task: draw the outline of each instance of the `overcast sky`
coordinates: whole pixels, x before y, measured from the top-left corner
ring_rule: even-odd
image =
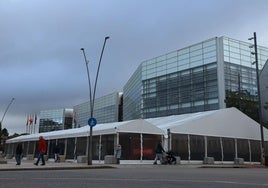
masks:
[[[104,51],[97,88],[96,98],[117,91],[122,91],[124,85],[142,61],[164,54],[213,37],[225,36],[245,41],[256,32],[259,45],[268,46],[268,16],[267,12],[268,0],[163,0],[19,0],[0,0],[0,119],[13,96],[15,99],[6,115],[3,122],[3,127],[7,128],[10,134],[25,132],[25,126],[28,114],[38,113],[42,110],[61,108],[71,108],[75,105],[88,101],[89,94],[86,68],[81,48],[84,47],[89,62],[91,78],[93,85],[96,70],[105,36],[110,36]]]

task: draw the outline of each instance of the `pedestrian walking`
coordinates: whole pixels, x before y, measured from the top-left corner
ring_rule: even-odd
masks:
[[[54,158],[55,162],[60,162],[59,151],[60,153],[60,148],[58,144],[56,144],[54,148]]]
[[[157,160],[161,161],[160,162],[161,165],[162,163],[163,156],[163,152],[165,152],[165,151],[162,146],[162,142],[160,140],[156,148],[155,153],[155,159],[153,164],[157,164]]]
[[[16,165],[20,165],[21,163],[23,148],[22,147],[22,143],[18,143],[17,148],[16,146],[16,151],[15,158],[17,163],[16,164]]]
[[[39,152],[37,161],[38,162],[34,163],[37,167],[39,162],[41,158],[42,161],[42,164],[40,165],[45,165],[44,155],[46,152],[46,150],[47,148],[45,139],[41,136],[39,137],[38,150]]]
[[[122,151],[122,148],[120,144],[118,144],[116,148],[115,155],[117,165],[118,164],[120,164],[120,160]]]

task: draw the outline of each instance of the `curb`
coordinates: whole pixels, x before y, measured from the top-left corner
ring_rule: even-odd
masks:
[[[51,167],[53,166],[32,167],[15,167],[9,168],[11,167],[4,168],[0,168],[0,171],[23,171],[27,170],[31,171],[38,170],[38,171],[43,170],[65,170],[82,169],[102,169],[117,168],[112,166],[96,165],[92,165],[94,166],[64,166],[66,167],[59,166]]]
[[[204,165],[200,167],[198,168],[268,168],[267,166],[261,165]]]

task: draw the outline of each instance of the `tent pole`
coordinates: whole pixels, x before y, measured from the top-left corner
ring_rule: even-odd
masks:
[[[250,163],[252,162],[251,149],[251,144],[249,139],[248,140],[249,155],[249,159]]]
[[[49,159],[50,151],[50,140],[48,140],[48,145],[46,153],[47,157],[47,161]]]
[[[235,158],[238,158],[237,147],[237,139],[235,137]]]
[[[191,154],[190,141],[190,136],[188,133],[187,137],[188,141],[188,162],[190,162],[191,158]]]
[[[27,146],[26,157],[28,155],[29,151],[30,141],[27,142]]]
[[[116,144],[118,145],[120,141],[119,140],[119,133],[117,131]]]
[[[220,140],[221,152],[222,163],[223,163],[224,155],[223,150],[223,146],[222,137],[220,137]]]
[[[77,159],[76,152],[77,154],[77,137],[75,137],[75,142],[73,154],[74,155],[74,159]],[[86,148],[86,153],[87,155],[88,151]],[[88,140],[88,137],[87,138]],[[88,142],[87,143],[88,145]],[[88,148],[88,147],[87,146],[87,148]]]
[[[207,136],[204,136],[204,140],[205,148],[205,158],[207,158],[208,157],[207,152]]]
[[[87,136],[87,141],[86,154],[88,157],[89,149],[89,136]],[[76,137],[76,139],[77,139],[77,138]],[[75,145],[76,147],[76,144]]]
[[[167,129],[168,139],[168,150],[171,150],[171,138],[170,129]]]
[[[67,143],[67,138],[65,138],[65,142],[64,155],[66,159],[67,149],[67,145],[68,141]]]
[[[141,132],[140,137],[140,160],[142,163],[143,155],[143,135]]]
[[[101,160],[101,150],[102,144],[101,146],[102,140],[102,135],[100,135],[99,138],[99,148],[98,148],[99,150],[98,154],[99,152],[99,163]]]

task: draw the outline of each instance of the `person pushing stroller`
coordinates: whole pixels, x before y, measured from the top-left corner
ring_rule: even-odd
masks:
[[[156,148],[155,153],[156,154],[155,159],[153,164],[157,165],[155,164],[157,164],[157,160],[159,160],[161,165],[163,161],[163,152],[165,152],[165,151],[162,146],[162,142],[160,140]]]

